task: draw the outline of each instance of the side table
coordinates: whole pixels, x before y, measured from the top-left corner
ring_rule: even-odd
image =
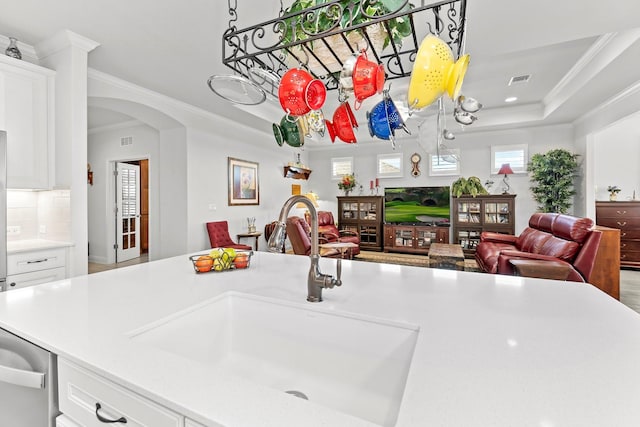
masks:
[[[240,239],[243,238],[254,238],[254,247],[255,251],[258,251],[258,244],[259,238],[262,234],[262,232],[255,232],[251,233],[241,233],[237,234],[237,239],[238,243],[240,243]]]

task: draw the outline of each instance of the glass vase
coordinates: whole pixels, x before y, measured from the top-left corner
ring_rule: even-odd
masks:
[[[17,46],[17,39],[12,37],[9,37],[9,41],[10,41],[9,45],[5,51],[5,55],[18,59],[22,59],[22,55],[20,51]]]

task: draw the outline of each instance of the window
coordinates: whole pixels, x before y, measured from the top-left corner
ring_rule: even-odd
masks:
[[[509,164],[514,173],[527,173],[528,151],[528,147],[525,143],[518,145],[491,146],[491,155],[492,159],[491,170],[491,174],[497,174],[501,166],[506,163]]]
[[[340,158],[331,158],[331,178],[335,180],[341,179],[344,175],[353,174],[353,157],[344,157]]]
[[[377,177],[382,178],[403,177],[402,164],[402,154],[387,154],[385,155],[377,155]]]
[[[447,154],[441,153],[439,157],[437,154],[429,154],[429,176],[441,176],[460,175],[459,149],[449,149]]]

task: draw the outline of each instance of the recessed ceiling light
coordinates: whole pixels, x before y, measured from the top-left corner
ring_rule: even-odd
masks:
[[[515,102],[518,98],[514,96],[510,97],[509,97],[504,100],[506,103],[510,103]]]

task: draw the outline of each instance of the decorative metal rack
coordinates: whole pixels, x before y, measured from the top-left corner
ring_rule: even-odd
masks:
[[[339,0],[335,0],[297,12],[283,16],[243,29],[237,29],[233,24],[237,18],[236,10],[230,6],[229,12],[232,17],[227,30],[223,35],[223,63],[238,73],[256,82],[268,93],[277,98],[279,78],[290,68],[307,63],[312,58],[318,63],[311,71],[315,78],[321,79],[329,91],[339,88],[339,71],[332,70],[314,53],[313,44],[320,43],[326,46],[341,68],[346,59],[335,52],[346,49],[351,54],[366,46],[358,46],[347,38],[350,33],[357,31],[366,39],[369,59],[384,64],[388,80],[410,76],[421,40],[429,33],[436,35],[447,43],[456,57],[464,53],[464,39],[466,0],[438,1],[425,5],[423,0],[420,6],[409,5],[410,0],[405,0],[397,10],[382,16],[369,16],[366,22],[354,24],[352,18],[345,24],[340,22],[345,10],[353,17],[355,8],[375,5],[383,0],[349,1],[345,7]],[[403,39],[401,47],[391,42],[385,49],[376,49],[369,34],[372,27],[383,26],[390,35],[390,20],[404,18],[409,20],[411,34]],[[282,39],[286,25],[299,26],[308,37],[303,39],[297,39],[295,30],[292,42],[283,44]],[[319,33],[310,28],[320,15],[336,17],[332,27]]]

